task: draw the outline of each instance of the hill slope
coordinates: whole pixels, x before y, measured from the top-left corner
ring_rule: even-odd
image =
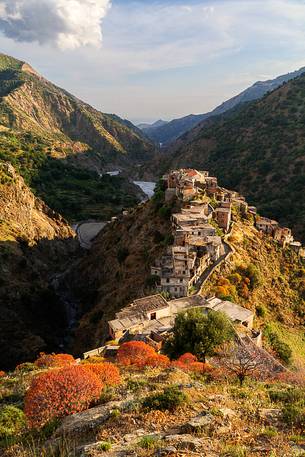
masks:
[[[131,124],[114,115],[107,115],[99,112],[63,90],[55,86],[36,73],[29,65],[2,54],[0,60],[0,159],[11,162],[25,179],[35,193],[41,197],[52,207],[71,220],[79,220],[89,218],[106,219],[120,211],[124,207],[136,204],[142,196],[140,190],[126,179],[99,175],[102,170],[124,169],[144,161],[154,153],[154,148],[144,137],[141,131]]]
[[[115,313],[134,299],[156,292],[151,284],[150,267],[170,243],[171,225],[169,219],[160,217],[153,200],[143,206],[136,209],[127,216],[111,224],[97,236],[91,250],[72,270],[66,278],[66,283],[74,285],[72,290],[78,297],[82,316],[76,332],[74,351],[78,353],[100,346],[107,335],[107,321],[112,319]],[[265,319],[258,319],[255,326],[263,328],[267,324],[279,321],[284,325],[281,329],[286,329],[286,337],[292,332],[291,338],[301,339],[305,336],[300,327],[304,314],[304,270],[297,256],[289,250],[285,251],[269,237],[260,235],[253,225],[253,221],[243,220],[234,214],[236,222],[230,241],[234,247],[235,251],[229,262],[221,268],[220,274],[214,274],[202,292],[204,295],[216,292],[220,276],[228,277],[233,274],[242,266],[246,267],[251,264],[261,272],[259,284],[245,297],[236,293],[232,300],[254,311],[262,305],[267,309]],[[305,359],[305,352],[303,352],[303,364]],[[178,208],[172,207],[173,212]]]
[[[15,364],[32,358],[40,351],[48,348],[52,351],[58,347],[67,324],[64,305],[58,298],[50,286],[52,275],[61,271],[66,262],[70,262],[77,248],[77,244],[74,240],[74,234],[64,219],[48,207],[39,199],[34,196],[23,180],[9,163],[0,162],[0,310],[1,314],[0,325],[0,337],[1,345],[0,364],[5,367],[11,367]]]
[[[305,76],[301,76],[269,94],[259,101],[253,102],[232,111],[225,116],[206,121],[184,136],[173,145],[167,168],[174,168],[186,165],[209,170],[214,174],[221,176],[221,184],[227,187],[236,189],[243,194],[265,215],[279,220],[282,225],[287,225],[294,229],[294,233],[303,240],[305,239],[305,202],[304,198],[305,180],[305,141],[304,130],[305,108]]]
[[[264,81],[259,81],[239,94],[221,104],[212,111],[204,114],[193,115],[193,114],[173,120],[165,125],[153,129],[149,128],[144,128],[143,130],[146,135],[158,144],[161,143],[165,145],[169,144],[204,120],[208,119],[214,116],[224,113],[238,105],[243,103],[261,98],[268,92],[277,88],[285,82],[297,77],[304,73],[305,68],[301,68],[300,70],[280,76],[272,80]]]

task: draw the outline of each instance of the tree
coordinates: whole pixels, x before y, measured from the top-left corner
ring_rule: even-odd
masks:
[[[238,379],[241,387],[242,386],[247,376],[252,376],[258,373],[259,369],[263,367],[263,362],[258,352],[253,349],[252,350],[242,342],[230,342],[223,345],[217,353],[217,357],[218,363],[220,367],[225,369],[229,373],[235,375]]]
[[[194,309],[187,312],[178,314],[176,318],[172,336],[164,343],[164,352],[172,358],[176,358],[186,353],[190,353],[198,357],[199,360],[205,362],[206,357],[214,354],[215,348],[223,343],[232,339],[234,335],[234,330],[230,321],[225,314],[220,312],[210,311],[206,314],[200,309]]]
[[[63,417],[87,409],[93,401],[99,398],[103,389],[103,385],[99,378],[91,371],[82,366],[71,366],[58,369],[50,370],[33,378],[31,385],[25,397],[25,413],[31,427],[38,427],[42,426],[53,419]]]

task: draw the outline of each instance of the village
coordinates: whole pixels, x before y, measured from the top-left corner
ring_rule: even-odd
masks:
[[[281,227],[276,221],[258,216],[256,208],[248,204],[243,196],[219,186],[216,177],[210,177],[208,172],[191,169],[174,170],[161,178],[165,189],[165,201],[169,203],[174,200],[179,200],[182,209],[171,216],[173,235],[173,243],[162,257],[156,260],[151,269],[151,274],[158,279],[155,295],[136,299],[115,315],[115,319],[108,322],[109,335],[112,340],[121,341],[132,339],[141,339],[159,348],[166,337],[171,331],[178,313],[199,307],[205,314],[211,310],[224,312],[234,324],[240,326],[239,335],[249,338],[258,346],[262,345],[261,333],[253,329],[254,313],[238,304],[212,296],[203,297],[202,286],[215,267],[226,261],[227,257],[232,253],[227,238],[232,227],[232,209],[236,208],[244,217],[248,214],[254,218],[256,228],[261,232],[271,237],[284,248],[289,248],[304,258],[304,250],[301,244],[294,240],[290,229]],[[93,351],[89,351],[84,357],[91,356]],[[100,353],[103,348],[99,348],[95,353]]]

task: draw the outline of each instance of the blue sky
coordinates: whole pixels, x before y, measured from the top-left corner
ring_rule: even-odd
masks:
[[[299,0],[130,0],[0,0],[0,42],[2,51],[27,61],[50,80],[63,87],[104,112],[112,112],[135,121],[148,121],[160,118],[169,119],[192,113],[200,113],[208,111],[258,80],[264,80],[305,66],[305,0]]]

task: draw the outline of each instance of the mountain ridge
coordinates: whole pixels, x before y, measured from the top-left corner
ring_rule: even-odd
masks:
[[[279,76],[272,80],[262,81],[257,81],[254,84],[235,96],[224,102],[208,113],[200,114],[192,114],[170,121],[165,125],[152,129],[143,129],[144,133],[150,138],[158,144],[162,143],[163,146],[168,145],[193,128],[201,122],[210,118],[224,113],[242,103],[245,103],[262,97],[269,91],[274,90],[282,84],[290,80],[299,76],[305,72],[305,67],[303,67],[298,70]]]

